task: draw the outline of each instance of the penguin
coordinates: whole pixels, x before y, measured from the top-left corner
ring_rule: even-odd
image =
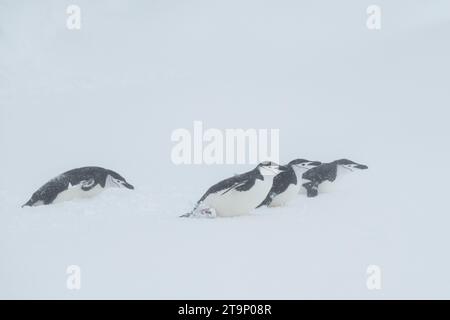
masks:
[[[91,197],[96,195],[107,188],[115,187],[133,189],[135,188],[130,184],[119,174],[111,170],[99,167],[81,167],[65,172],[54,178],[45,184],[32,195],[29,201],[25,203],[22,207],[29,206],[47,205],[79,198]]]
[[[302,174],[312,168],[319,166],[322,163],[318,161],[312,161],[304,159],[296,159],[286,164],[287,170],[278,174],[274,178],[272,187],[263,202],[257,207],[265,206],[274,207],[279,206],[283,206],[287,203],[296,198],[302,188]]]
[[[308,182],[303,183],[303,187],[306,189],[308,197],[315,197],[319,194],[319,188],[321,192],[326,192],[330,184],[336,181],[336,179],[341,177],[350,172],[352,172],[355,170],[363,170],[368,169],[368,166],[354,162],[350,160],[346,159],[341,159],[329,163],[325,163],[320,165],[305,172],[302,176],[303,180],[305,180]]]
[[[197,203],[192,211],[180,217],[187,217],[198,214],[213,217],[218,216],[222,217],[239,216],[249,214],[259,204],[263,201],[272,186],[273,180],[276,175],[281,172],[287,170],[287,168],[270,161],[266,161],[261,163],[251,171],[225,179],[210,187]]]

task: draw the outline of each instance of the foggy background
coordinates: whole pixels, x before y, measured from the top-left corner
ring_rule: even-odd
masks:
[[[428,1],[259,1],[212,0],[190,1],[8,1],[0,0],[0,298],[263,298],[449,298],[450,276],[447,187],[449,177],[449,62],[450,2],[442,0]],[[187,211],[210,185],[235,173],[250,170],[252,165],[174,165],[171,160],[171,133],[180,127],[192,130],[195,119],[203,122],[205,128],[279,129],[281,163],[300,157],[327,162],[344,157],[368,165],[370,170],[351,176],[338,192],[311,199],[302,198],[284,209],[263,209],[248,217],[215,220],[177,219],[178,215]],[[73,168],[90,165],[103,166],[117,171],[137,187],[135,191],[111,190],[95,199],[36,208],[19,208],[37,188],[54,176]],[[82,290],[72,292],[66,288],[66,266],[78,264],[82,271]],[[371,291],[366,288],[366,268],[373,263],[382,269],[382,290]],[[376,31],[366,28],[366,8],[374,3],[382,7],[381,30]],[[81,30],[66,29],[66,8],[73,3],[81,7]]]

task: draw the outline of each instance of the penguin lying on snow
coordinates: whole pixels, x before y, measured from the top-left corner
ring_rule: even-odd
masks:
[[[301,189],[303,189],[302,184],[302,174],[312,168],[319,166],[322,163],[318,161],[311,161],[303,159],[296,159],[286,164],[287,170],[280,173],[276,176],[274,178],[272,187],[263,202],[257,207],[266,206],[272,207],[279,206],[283,206],[288,202],[296,198]]]
[[[135,188],[130,184],[120,175],[114,171],[98,167],[84,167],[68,171],[56,177],[45,184],[34,193],[29,201],[22,206],[31,206],[46,205],[59,202],[66,201],[78,198],[91,197],[96,195],[107,188],[116,187],[124,187],[130,189]]]
[[[329,163],[325,163],[321,165],[311,169],[305,172],[302,176],[303,180],[308,180],[308,182],[303,183],[303,187],[307,190],[307,197],[314,197],[318,195],[320,185],[320,191],[326,191],[330,184],[334,182],[337,178],[355,170],[363,170],[368,169],[368,166],[357,163],[347,159],[341,159]]]
[[[274,176],[283,171],[288,169],[273,162],[266,161],[261,163],[254,169],[248,172],[231,177],[220,182],[210,187],[197,203],[192,211],[181,217],[188,217],[193,215],[220,216],[238,216],[247,214],[262,202],[271,188]]]

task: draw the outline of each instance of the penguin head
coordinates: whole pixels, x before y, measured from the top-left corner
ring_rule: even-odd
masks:
[[[337,165],[348,170],[353,171],[356,169],[359,170],[363,170],[368,169],[368,166],[360,164],[357,163],[347,159],[341,159],[335,161]]]
[[[256,169],[264,176],[274,176],[283,171],[286,171],[288,168],[286,166],[282,166],[274,162],[270,161],[266,161],[259,163]]]
[[[105,186],[108,187],[123,188],[123,187],[134,190],[134,186],[130,184],[119,174],[111,170],[107,170],[107,173]]]
[[[298,169],[302,171],[306,171],[310,169],[318,166],[322,164],[320,161],[312,161],[304,159],[294,159],[288,163],[288,166],[295,168],[293,169]]]

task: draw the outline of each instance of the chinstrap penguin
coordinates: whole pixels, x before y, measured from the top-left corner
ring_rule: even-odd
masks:
[[[135,188],[130,184],[120,175],[114,171],[98,167],[83,167],[68,171],[54,178],[45,184],[34,193],[29,201],[25,203],[22,207],[27,206],[31,206],[46,205],[79,198],[91,197],[96,195],[105,189],[114,187],[119,188],[124,187],[130,189]]]
[[[297,197],[301,189],[303,189],[302,184],[302,174],[312,168],[319,166],[322,163],[318,161],[312,161],[304,159],[296,159],[286,164],[287,170],[280,173],[274,177],[273,183],[272,187],[263,202],[257,207],[266,206],[273,207],[280,206],[284,206],[284,205]]]
[[[239,216],[248,214],[260,204],[271,189],[274,177],[281,172],[287,170],[287,168],[270,161],[266,161],[261,163],[251,171],[228,178],[210,187],[197,203],[192,211],[186,214],[181,217],[198,216],[207,216],[211,217],[220,216]]]
[[[308,197],[314,197],[318,195],[319,191],[326,192],[330,184],[336,181],[336,179],[341,177],[347,173],[352,172],[355,170],[363,170],[368,169],[368,166],[357,163],[347,159],[341,159],[329,163],[325,163],[320,165],[305,172],[302,176],[303,180],[308,181],[302,184],[305,189],[306,189]]]

